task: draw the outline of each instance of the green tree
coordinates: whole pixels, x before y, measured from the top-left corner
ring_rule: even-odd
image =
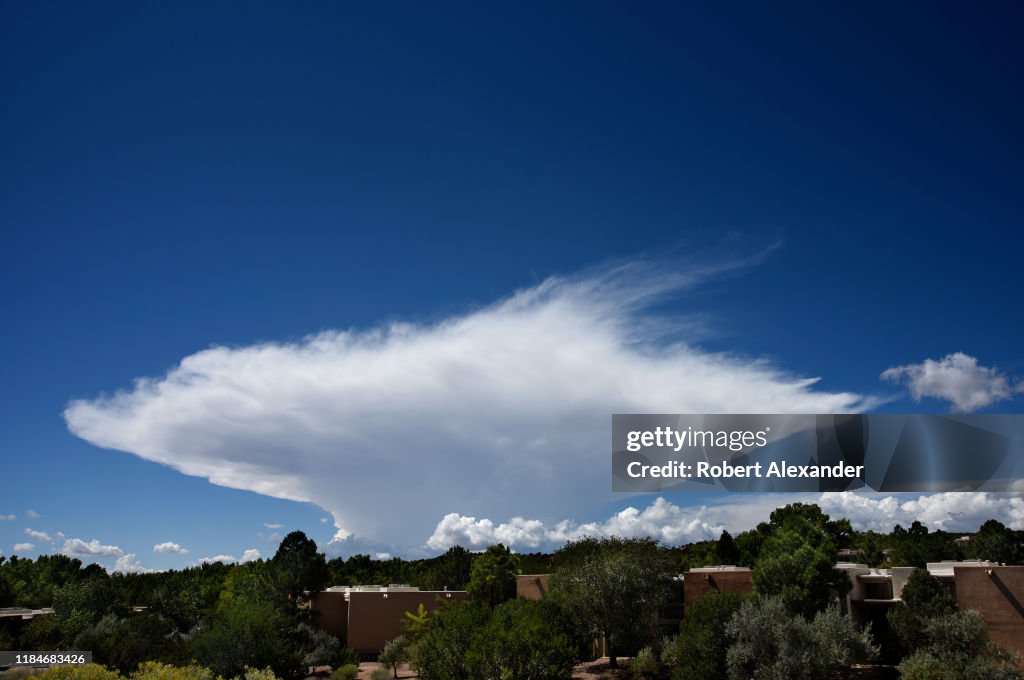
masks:
[[[470,580],[473,558],[472,554],[461,546],[454,546],[442,555],[429,561],[421,581],[422,587],[427,590],[460,590],[466,588]]]
[[[672,671],[672,680],[718,680],[726,676],[726,655],[730,642],[726,629],[728,623],[740,606],[742,598],[734,593],[711,592],[694,602],[680,626],[680,633],[674,642],[675,652],[672,656],[678,665]]]
[[[282,541],[271,562],[277,581],[288,596],[288,602],[292,611],[296,611],[300,603],[304,601],[306,592],[318,592],[325,587],[329,575],[324,555],[319,552],[315,542],[310,539],[301,531],[295,531],[288,534]]]
[[[391,667],[393,671],[393,677],[397,680],[398,676],[398,669],[400,665],[409,661],[410,653],[410,640],[402,634],[386,643],[378,658],[378,662],[384,665]]]
[[[928,643],[929,638],[926,632],[927,623],[935,618],[954,612],[957,606],[943,584],[924,569],[914,569],[902,591],[901,602],[886,614],[891,627],[906,652],[911,653]]]
[[[726,633],[733,641],[727,653],[727,667],[729,680],[747,680],[752,677],[761,680],[824,680],[832,671],[848,666],[859,658],[872,658],[878,651],[871,643],[869,631],[860,631],[849,617],[842,615],[835,606],[816,614],[811,622],[790,610],[780,597],[755,597],[744,601],[726,626]]]
[[[611,666],[616,668],[619,649],[628,644],[639,646],[652,640],[657,610],[671,597],[674,571],[670,554],[659,549],[657,542],[651,539],[606,538],[602,539],[584,539],[568,546],[578,558],[556,572],[551,583],[551,595],[564,603],[565,609],[574,613],[589,632],[603,636],[607,643]]]
[[[1011,565],[1017,565],[1022,563],[1022,551],[1016,533],[995,519],[990,519],[983,524],[978,531],[967,543],[965,551],[967,556],[974,559],[994,561]]]
[[[243,673],[246,667],[271,667],[280,676],[291,676],[301,665],[292,644],[293,620],[278,609],[267,603],[236,600],[217,614],[192,640],[192,651],[197,661],[223,676],[230,677]]]
[[[579,657],[574,630],[568,619],[552,600],[540,600],[514,599],[496,607],[489,621],[475,637],[467,654],[467,662],[471,677],[483,680],[562,680],[571,676],[573,667]]]
[[[796,519],[788,519],[785,525],[774,532],[764,543],[760,556],[754,566],[752,577],[756,589],[761,595],[778,595],[791,611],[810,617],[816,612],[825,609],[834,598],[845,594],[851,587],[847,574],[834,568],[836,551],[834,543],[827,533],[818,526]]]
[[[463,602],[441,609],[432,618],[432,624],[412,646],[411,655],[411,665],[421,680],[468,680],[470,676],[467,666],[467,655],[477,632],[487,624],[489,613],[485,608],[473,602]]]
[[[716,550],[719,564],[737,564],[740,558],[740,551],[734,539],[728,531],[723,531],[717,543]]]
[[[481,555],[476,558],[472,565],[468,593],[472,599],[491,608],[516,597],[516,577],[518,573],[519,561],[518,557],[502,545],[491,546]]]

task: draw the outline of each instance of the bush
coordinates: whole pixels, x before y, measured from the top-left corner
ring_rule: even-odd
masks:
[[[247,668],[245,669],[244,680],[279,680],[271,668],[258,669]]]
[[[118,672],[110,671],[98,664],[88,664],[79,666],[69,665],[55,666],[32,677],[42,680],[123,680]]]
[[[478,631],[485,626],[489,618],[488,610],[471,602],[462,602],[437,612],[431,619],[431,626],[423,632],[411,649],[411,664],[421,680],[468,680],[467,657],[470,647]]]
[[[791,614],[780,597],[753,598],[744,602],[729,621],[725,631],[734,641],[727,654],[728,677],[732,680],[746,680],[753,677],[762,680],[824,680],[832,670],[849,666],[856,658],[871,658],[878,652],[870,642],[869,630],[859,631],[850,618],[842,615],[833,607],[816,615],[812,621],[808,621],[798,614]]]
[[[640,649],[630,662],[629,669],[634,678],[638,680],[653,678],[658,674],[659,666],[657,659],[651,646]]]
[[[371,673],[371,680],[390,680],[391,676],[391,671],[385,668],[376,668]]]
[[[355,680],[359,672],[358,665],[354,664],[347,664],[340,667],[333,671],[331,675],[331,680]]]
[[[738,594],[714,592],[699,598],[691,607],[680,627],[680,634],[673,644],[666,647],[669,651],[663,652],[663,660],[673,671],[673,680],[718,680],[726,676],[726,655],[730,642],[725,628],[743,600]]]
[[[991,642],[984,621],[978,612],[971,610],[964,610],[937,617],[926,623],[922,632],[926,642],[923,647],[903,661],[899,667],[901,677],[911,680],[1003,680],[1018,677],[1015,655]]]
[[[487,623],[474,637],[467,656],[467,668],[471,678],[483,680],[500,680],[526,678],[533,680],[561,680],[570,676],[578,655],[574,636],[567,618],[555,603],[547,600],[516,599],[498,605]]]
[[[212,670],[204,667],[195,665],[176,667],[158,662],[148,661],[140,664],[137,671],[128,676],[133,680],[219,680]]]

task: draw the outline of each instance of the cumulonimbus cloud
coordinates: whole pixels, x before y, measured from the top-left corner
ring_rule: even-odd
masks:
[[[63,414],[72,433],[98,446],[127,452],[217,484],[281,498],[316,503],[332,513],[340,539],[353,533],[399,546],[421,545],[439,519],[451,512],[472,516],[565,516],[567,508],[584,515],[610,498],[608,427],[613,412],[856,412],[871,403],[859,394],[816,390],[816,378],[796,377],[762,360],[706,351],[689,341],[688,326],[650,310],[669,293],[678,294],[735,264],[660,266],[633,261],[574,277],[554,277],[485,307],[428,324],[396,323],[374,329],[326,331],[298,341],[211,348],[186,357],[163,377],[138,379],[133,387],[111,396],[73,401]]]
[[[994,403],[1010,399],[1022,389],[1020,384],[1012,385],[1008,376],[994,368],[981,366],[975,357],[957,351],[937,360],[927,359],[920,363],[891,367],[881,374],[881,379],[907,384],[915,402],[927,397],[948,401],[954,411],[967,412],[987,407]]]

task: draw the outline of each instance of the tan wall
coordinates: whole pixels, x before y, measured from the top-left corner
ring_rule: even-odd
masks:
[[[343,592],[320,592],[313,596],[311,604],[313,610],[320,613],[314,620],[319,627],[344,641],[347,633],[348,611],[348,605]]]
[[[692,604],[703,595],[713,592],[730,592],[742,595],[747,595],[753,592],[752,573],[748,570],[738,571],[687,572],[683,576],[684,604],[685,610],[688,611]]]
[[[517,575],[516,588],[517,597],[523,597],[527,599],[536,600],[542,599],[549,591],[550,574],[535,574],[531,575]]]
[[[1005,566],[1001,567],[954,567],[954,574],[957,602],[960,608],[979,610],[987,625],[990,637],[996,643],[1012,650],[1024,657],[1024,566]]]
[[[382,650],[385,643],[401,634],[406,612],[416,612],[421,602],[428,611],[434,611],[445,602],[458,602],[467,598],[467,593],[463,591],[414,591],[410,592],[350,592],[348,606],[348,629],[347,646],[360,652],[373,652]]]

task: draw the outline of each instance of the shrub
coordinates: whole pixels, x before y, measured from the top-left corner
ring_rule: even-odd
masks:
[[[131,680],[220,680],[213,671],[208,668],[196,665],[177,667],[153,661],[148,661],[140,664],[137,670],[129,676]]]
[[[659,669],[659,664],[651,646],[640,649],[630,662],[629,669],[634,678],[641,680],[655,677],[658,673]]]
[[[474,637],[467,656],[467,668],[470,677],[482,680],[500,680],[526,678],[533,680],[561,680],[570,676],[577,657],[577,646],[567,618],[556,604],[548,600],[515,599],[504,603],[496,607],[489,621]]]
[[[391,676],[391,671],[385,668],[376,668],[371,673],[371,680],[389,680]]]
[[[673,671],[673,680],[718,680],[726,675],[726,654],[730,641],[726,631],[726,626],[742,602],[741,596],[733,593],[712,592],[698,599],[691,607],[680,627],[680,634],[673,645],[666,648],[673,650],[663,660]]]
[[[355,680],[359,671],[358,665],[354,664],[347,664],[335,669],[331,675],[331,680]]]
[[[978,612],[971,610],[962,610],[937,617],[926,623],[922,632],[926,643],[916,652],[904,660],[899,667],[901,677],[911,680],[921,680],[934,678],[938,680],[1001,680],[1018,677],[1015,655],[991,642],[984,621]]]
[[[777,597],[747,599],[726,625],[726,632],[734,641],[727,654],[728,677],[732,680],[746,680],[753,677],[762,680],[824,680],[832,670],[848,666],[858,657],[871,658],[878,652],[871,643],[868,630],[859,631],[850,618],[841,615],[835,607],[819,613],[810,622],[798,614],[790,613],[782,599]]]
[[[80,666],[70,665],[55,666],[32,677],[42,680],[123,680],[120,674],[97,664],[89,664]]]
[[[271,668],[256,669],[246,667],[243,680],[279,680]]]

